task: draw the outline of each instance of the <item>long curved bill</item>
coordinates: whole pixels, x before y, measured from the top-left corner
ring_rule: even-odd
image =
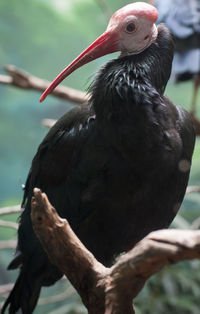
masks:
[[[99,37],[87,48],[62,71],[54,80],[49,87],[45,90],[40,99],[41,103],[47,96],[49,94],[68,76],[74,71],[83,65],[92,61],[100,57],[114,52],[119,51],[118,42],[118,37],[116,32],[112,32],[111,30],[105,32]]]

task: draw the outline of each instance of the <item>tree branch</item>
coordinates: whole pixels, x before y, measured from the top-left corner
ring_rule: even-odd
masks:
[[[93,291],[98,285],[99,278],[102,278],[107,269],[102,264],[97,261],[94,256],[90,253],[76,236],[67,221],[59,217],[56,211],[49,202],[46,195],[38,189],[34,189],[34,196],[32,200],[32,210],[31,214],[33,223],[33,227],[43,246],[46,250],[48,255],[51,256],[51,261],[65,274],[82,298],[84,304],[88,307],[96,307],[97,304],[95,294],[91,294],[91,298],[88,294],[88,291]],[[98,292],[98,296],[103,291],[101,285]],[[54,247],[54,253],[52,256],[51,251],[52,247]],[[51,242],[50,246],[47,244]],[[66,259],[66,251],[67,252],[67,258]]]
[[[83,302],[87,308],[89,313],[102,314],[133,314],[134,310],[132,305],[132,301],[140,291],[148,278],[166,265],[178,262],[182,260],[189,259],[200,258],[200,231],[182,230],[163,230],[151,233],[136,245],[133,249],[123,256],[119,258],[118,262],[111,268],[107,268],[100,264],[91,253],[87,250],[74,233],[66,220],[60,218],[49,202],[46,195],[38,189],[34,189],[34,196],[32,200],[32,220],[34,229],[50,259],[68,278],[81,296]]]
[[[49,86],[51,82],[37,77],[30,74],[20,69],[19,69],[13,65],[8,65],[3,68],[9,73],[9,77],[8,75],[0,75],[0,83],[3,84],[12,85],[19,88],[36,90],[42,92]],[[56,96],[63,99],[79,104],[81,104],[87,101],[88,101],[88,96],[85,92],[71,88],[61,85],[60,84],[52,93],[52,95]]]

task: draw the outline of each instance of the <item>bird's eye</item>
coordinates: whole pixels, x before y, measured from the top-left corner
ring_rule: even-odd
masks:
[[[136,27],[136,25],[132,22],[133,23],[129,23],[126,27],[126,31],[127,33],[131,33],[135,31]]]

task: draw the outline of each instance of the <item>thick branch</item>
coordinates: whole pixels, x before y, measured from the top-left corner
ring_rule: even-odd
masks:
[[[99,279],[106,272],[106,268],[103,265],[96,261],[95,257],[88,251],[74,233],[66,220],[59,217],[56,211],[49,202],[45,194],[38,189],[34,189],[34,196],[32,200],[32,214],[31,212],[34,230],[35,231],[51,260],[68,278],[84,300],[86,306],[93,301],[93,294],[91,301],[90,298],[86,299],[83,291],[90,291],[96,286]],[[54,253],[51,252],[53,247]]]
[[[42,92],[49,86],[51,82],[42,79],[32,75],[20,69],[19,69],[13,65],[4,66],[5,70],[9,73],[9,77],[8,75],[0,75],[0,83],[3,84],[12,85],[19,88],[37,90]],[[52,92],[52,95],[56,96],[63,99],[79,104],[81,104],[87,101],[88,101],[88,97],[86,93],[75,89],[60,85]]]
[[[163,230],[151,233],[141,241],[130,251],[119,259],[117,263],[111,268],[106,268],[96,260],[92,254],[87,250],[74,233],[66,220],[61,219],[48,201],[47,197],[39,189],[35,189],[32,204],[32,220],[34,229],[49,257],[53,263],[65,273],[79,293],[90,314],[94,313],[97,314],[133,314],[134,310],[132,304],[132,299],[135,298],[142,288],[147,279],[167,264],[176,263],[182,260],[189,259],[200,258],[200,231],[182,230]]]

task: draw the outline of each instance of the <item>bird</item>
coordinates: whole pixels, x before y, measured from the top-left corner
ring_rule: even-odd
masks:
[[[61,271],[50,262],[33,230],[30,214],[33,190],[36,186],[44,192],[61,217],[67,219],[73,230],[85,246],[93,253],[97,260],[107,266],[111,265],[119,254],[131,249],[151,231],[168,227],[176,215],[184,197],[188,181],[195,139],[195,131],[189,115],[184,109],[173,104],[164,94],[165,88],[171,73],[174,46],[172,37],[165,25],[155,25],[158,15],[156,8],[144,2],[134,2],[116,11],[111,18],[105,32],[101,35],[68,66],[61,72],[41,97],[42,102],[62,80],[83,65],[106,54],[119,51],[119,57],[109,61],[100,68],[89,87],[90,100],[86,103],[75,107],[58,120],[48,133],[40,145],[33,160],[27,179],[22,204],[23,211],[20,218],[16,254],[7,269],[20,268],[19,276],[2,309],[2,314],[9,308],[9,313],[16,313],[20,308],[23,314],[28,314],[34,311],[42,286],[49,286],[62,277]]]

